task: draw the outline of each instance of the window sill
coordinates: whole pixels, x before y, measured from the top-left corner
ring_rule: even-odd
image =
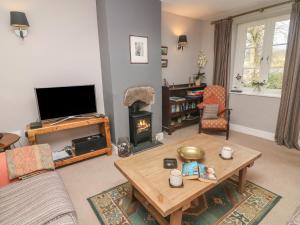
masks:
[[[262,91],[260,92],[248,91],[238,92],[234,92],[230,91],[229,93],[231,94],[238,95],[244,95],[253,96],[264,97],[277,98],[281,98],[281,94],[277,93],[270,93]]]

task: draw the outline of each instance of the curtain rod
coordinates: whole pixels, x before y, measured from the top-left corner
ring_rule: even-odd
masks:
[[[283,2],[267,6],[257,9],[253,10],[238,14],[225,18],[227,19],[231,19],[242,16],[250,14],[257,12],[263,12],[268,9],[275,7],[276,7],[287,4],[294,2],[296,2],[299,0],[290,0]],[[220,21],[222,20],[222,19],[220,20],[212,21],[211,24],[215,24]]]

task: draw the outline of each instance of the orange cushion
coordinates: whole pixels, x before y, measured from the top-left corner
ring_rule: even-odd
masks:
[[[225,111],[225,107],[218,99],[214,94],[211,94],[210,96],[204,99],[202,103],[201,103],[196,106],[200,109],[204,109],[204,106],[210,104],[217,104],[219,105],[219,109],[218,110],[219,114],[223,113]]]
[[[211,119],[203,120],[201,122],[202,128],[207,129],[224,129],[224,131],[227,127],[227,121],[223,118],[218,118],[220,119],[216,119],[210,120]]]
[[[9,184],[10,183],[12,182],[9,180],[7,167],[6,158],[5,152],[1,152],[3,153],[0,153],[0,188]]]

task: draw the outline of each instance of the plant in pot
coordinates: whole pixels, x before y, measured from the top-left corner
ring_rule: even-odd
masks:
[[[255,89],[252,90],[260,92],[265,85],[267,84],[265,80],[262,81],[254,80],[251,82],[251,86]]]
[[[195,84],[196,86],[200,86],[201,82],[205,77],[205,73],[201,72],[201,68],[202,70],[206,65],[208,61],[207,57],[201,50],[198,56],[197,64],[198,68],[198,73],[194,75]]]

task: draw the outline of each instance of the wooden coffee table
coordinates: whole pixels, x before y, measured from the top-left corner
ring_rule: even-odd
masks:
[[[191,206],[191,202],[197,199],[218,184],[206,183],[195,180],[184,180],[184,188],[170,188],[168,181],[170,170],[163,169],[163,158],[177,158],[179,165],[179,169],[181,169],[181,160],[176,151],[178,147],[185,146],[194,146],[203,148],[206,152],[205,159],[201,161],[207,165],[215,168],[219,183],[229,178],[236,173],[239,172],[239,191],[243,192],[245,187],[247,167],[253,164],[255,160],[261,156],[260,152],[238,145],[226,141],[222,141],[211,136],[203,134],[199,134],[192,137],[187,140],[170,145],[166,145],[123,159],[115,161],[115,165],[128,180],[132,186],[132,196],[139,200],[151,214],[155,217],[159,224],[164,225],[170,224],[173,225],[181,225],[182,217],[183,212]],[[219,157],[219,152],[223,146],[229,146],[233,148],[235,157],[231,160],[224,160]],[[170,215],[170,223],[164,218]]]

